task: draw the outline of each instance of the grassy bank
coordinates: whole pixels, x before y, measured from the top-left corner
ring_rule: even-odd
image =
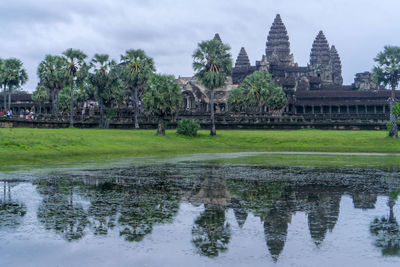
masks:
[[[171,155],[202,153],[220,153],[250,151],[309,151],[332,152],[365,152],[400,153],[400,141],[386,137],[387,133],[382,131],[333,131],[311,130],[283,131],[239,131],[219,130],[216,137],[210,137],[207,131],[200,131],[200,136],[192,138],[177,135],[174,130],[168,131],[165,137],[157,137],[154,130],[111,130],[89,129],[38,129],[16,128],[14,129],[0,129],[0,166],[42,164],[57,162],[63,162],[140,156]],[[286,157],[279,158],[275,157],[276,161],[284,162]],[[254,158],[253,162],[266,160]]]

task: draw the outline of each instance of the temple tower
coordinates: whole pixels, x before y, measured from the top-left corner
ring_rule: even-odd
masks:
[[[242,47],[236,60],[235,67],[235,68],[244,67],[250,67],[250,61],[248,57],[247,53],[244,47]]]
[[[213,39],[213,40],[217,40],[221,42],[222,42],[222,38],[221,40],[219,33],[216,33]]]
[[[309,67],[310,71],[309,75],[312,77],[316,77],[320,79],[322,83],[329,84],[333,83],[331,60],[331,50],[324,34],[321,30],[316,37],[313,43],[310,55],[310,63]]]
[[[342,67],[340,58],[335,46],[332,45],[330,52],[331,62],[332,72],[333,78],[333,83],[337,85],[341,85],[343,84],[342,71]]]
[[[277,65],[294,66],[294,59],[292,54],[290,54],[290,46],[289,37],[285,26],[283,23],[281,18],[279,14],[277,14],[271,27],[267,39],[266,46],[265,55],[262,60],[263,65],[271,65],[269,64]]]

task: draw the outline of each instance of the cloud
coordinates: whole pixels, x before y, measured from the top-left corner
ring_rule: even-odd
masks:
[[[246,48],[252,62],[260,60],[265,51],[265,44],[269,29],[276,14],[280,13],[289,33],[291,48],[297,62],[301,65],[307,65],[312,42],[319,30],[323,30],[329,42],[337,47],[342,60],[344,78],[346,83],[351,83],[355,73],[371,69],[373,65],[373,57],[387,44],[400,45],[400,41],[397,34],[400,23],[396,18],[400,6],[400,2],[392,0],[373,1],[369,0],[315,0],[301,1],[283,0],[279,1],[267,0],[242,1],[236,0],[159,0],[135,1],[129,0],[72,0],[66,1],[44,0],[17,0],[0,2],[0,37],[0,58],[17,57],[23,61],[30,77],[26,89],[32,91],[37,83],[36,70],[37,66],[46,54],[59,54],[69,47],[81,49],[91,58],[95,53],[107,53],[117,61],[126,49],[141,48],[154,58],[157,68],[161,72],[184,76],[192,75],[192,54],[198,42],[212,38],[215,32],[219,32],[223,41],[230,44],[234,61],[242,45]]]

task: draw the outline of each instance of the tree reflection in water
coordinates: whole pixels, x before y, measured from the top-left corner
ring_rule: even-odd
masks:
[[[387,217],[375,218],[370,226],[371,235],[375,236],[375,246],[381,249],[383,255],[388,256],[400,256],[400,228],[398,223],[394,215],[393,208],[398,197],[399,192],[392,192],[389,197],[388,203],[389,209],[389,216]]]
[[[196,183],[189,195],[189,201],[195,204],[204,204],[205,209],[194,222],[194,225],[192,229],[192,242],[200,255],[211,257],[217,257],[222,252],[227,250],[231,235],[230,226],[226,221],[226,209],[230,202],[230,196],[227,190],[226,179],[215,174],[215,167],[210,167],[209,171],[204,175],[197,179]]]
[[[62,176],[36,181],[37,189],[43,198],[37,212],[39,220],[47,230],[53,230],[69,241],[80,239],[84,236],[85,232],[90,230],[96,235],[107,235],[110,229],[117,228],[126,241],[141,241],[146,235],[151,233],[154,224],[171,222],[179,208],[180,195],[175,182],[167,177],[167,174],[159,171],[155,173],[147,173],[145,177],[141,177],[136,171],[132,177],[132,170],[126,170],[123,174],[112,173],[106,177],[68,177]],[[74,194],[90,203],[89,208],[85,210],[81,204],[74,201]]]
[[[25,215],[27,211],[25,204],[19,201],[12,199],[11,191],[12,183],[3,180],[0,184],[0,188],[3,188],[3,196],[0,200],[0,230],[7,229],[14,229],[18,227],[21,223],[22,219]]]
[[[68,241],[77,240],[83,237],[85,228],[88,224],[88,218],[87,213],[83,208],[81,204],[74,202],[74,188],[72,179],[60,178],[53,177],[53,178],[42,181],[38,184],[39,192],[44,196],[37,212],[37,216],[40,222],[43,223],[47,230],[53,230]]]
[[[400,185],[390,186],[389,182],[375,177],[367,177],[364,173],[339,176],[335,173],[324,172],[286,173],[282,170],[245,167],[228,168],[215,166],[187,167],[167,166],[151,166],[109,170],[104,170],[88,175],[49,177],[36,181],[37,190],[43,197],[37,212],[38,219],[47,229],[55,232],[68,241],[80,239],[89,232],[95,235],[108,235],[112,229],[125,240],[131,242],[139,242],[152,232],[155,225],[173,222],[182,200],[190,203],[195,206],[204,206],[204,210],[194,219],[191,234],[192,245],[201,256],[216,257],[228,250],[233,230],[226,216],[228,210],[232,209],[239,228],[245,228],[249,213],[259,218],[265,238],[266,251],[276,263],[285,247],[289,227],[293,215],[300,212],[306,216],[311,239],[319,247],[325,239],[327,234],[333,230],[338,220],[342,194],[347,194],[353,198],[354,208],[373,209],[379,195],[388,195],[388,192],[398,190]],[[385,255],[400,255],[400,230],[393,213],[395,198],[393,194],[388,204],[390,209],[389,217],[375,219],[371,224],[370,231],[376,238],[375,245],[380,248]],[[24,205],[19,203],[16,219],[21,218],[26,212]],[[5,199],[1,212],[16,213],[10,208],[4,208]]]

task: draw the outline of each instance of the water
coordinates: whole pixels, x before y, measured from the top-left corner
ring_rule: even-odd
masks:
[[[241,166],[217,166],[194,163],[188,164],[147,165],[104,169],[57,171],[26,177],[16,175],[0,181],[0,266],[400,266],[400,206],[397,202],[397,196],[400,191],[400,173],[375,170],[288,169]]]

